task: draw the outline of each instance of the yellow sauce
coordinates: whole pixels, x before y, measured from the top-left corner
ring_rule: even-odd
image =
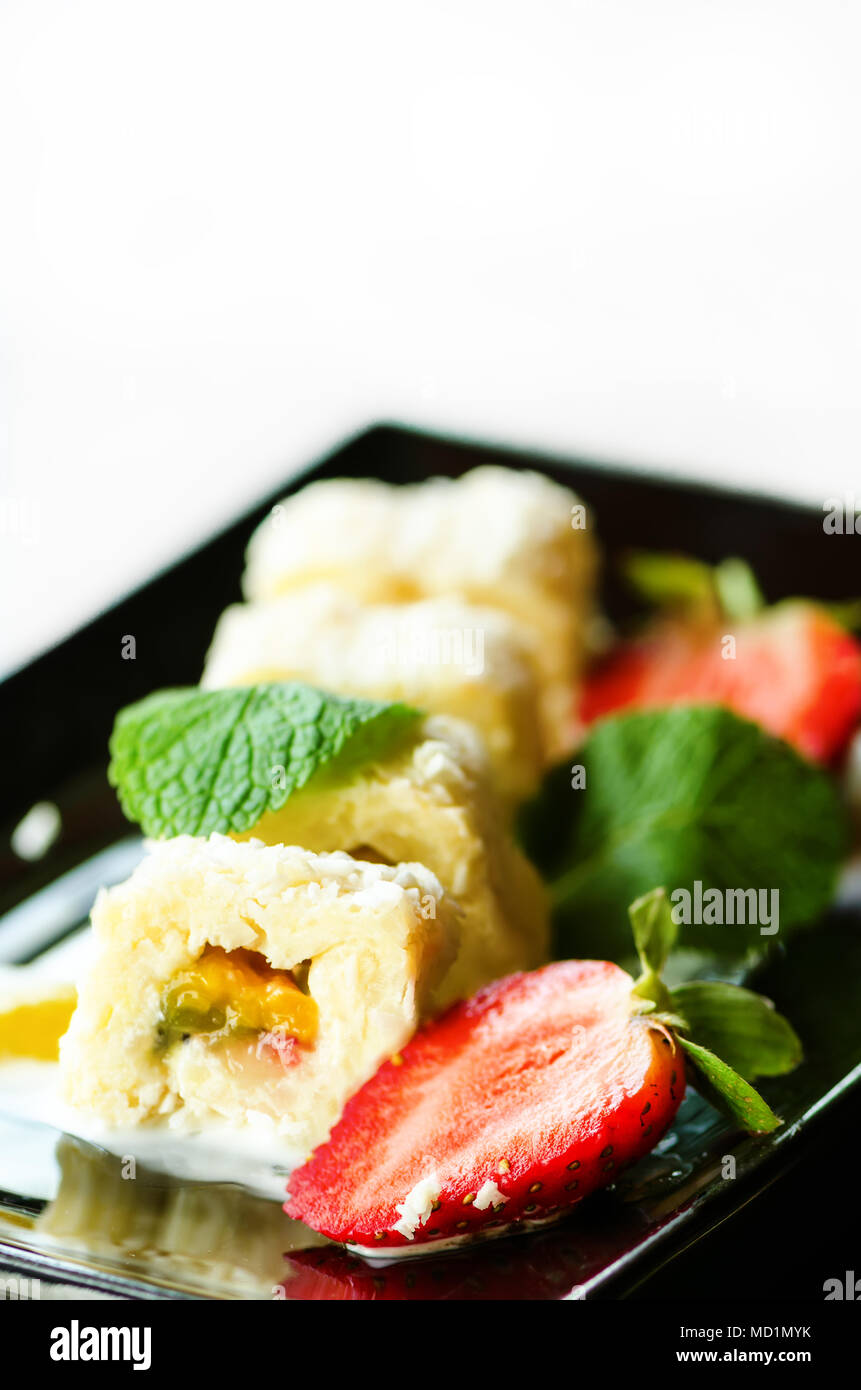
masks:
[[[56,995],[32,1001],[20,1001],[0,1014],[0,1059],[23,1058],[44,1061],[57,1061],[59,1054],[59,1041],[68,1028],[76,1003],[76,993],[72,987],[63,987]]]

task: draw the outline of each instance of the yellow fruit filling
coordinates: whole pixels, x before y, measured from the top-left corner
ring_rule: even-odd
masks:
[[[59,1040],[68,1028],[76,1003],[76,993],[73,987],[62,987],[53,995],[30,1001],[19,1001],[0,1013],[0,1059],[25,1058],[42,1061],[57,1061],[59,1054]]]
[[[312,1044],[317,1034],[318,1010],[316,1002],[298,986],[290,971],[273,968],[261,954],[241,948],[227,953],[222,947],[208,946],[196,962],[173,980],[164,998],[162,1020],[159,1026],[159,1043],[166,1046],[193,1033],[203,1033],[224,1036],[246,1033],[281,1034],[305,1045]]]

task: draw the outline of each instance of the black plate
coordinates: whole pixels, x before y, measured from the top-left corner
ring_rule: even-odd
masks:
[[[805,1041],[806,1061],[796,1073],[762,1088],[788,1122],[774,1137],[755,1139],[736,1136],[694,1093],[687,1098],[672,1132],[652,1155],[563,1226],[519,1240],[395,1270],[374,1272],[331,1247],[290,1254],[283,1269],[288,1297],[554,1298],[620,1294],[743,1203],[799,1152],[798,1133],[861,1080],[861,1015],[854,1005],[855,981],[861,968],[860,910],[850,893],[821,930],[795,940],[758,982],[792,1018]],[[105,780],[107,742],[116,709],[161,686],[196,683],[219,612],[238,597],[246,540],[284,491],[0,685],[0,725],[7,735],[0,822],[0,960],[28,959],[84,921],[95,882],[120,872],[130,831]],[[586,462],[543,457],[441,438],[394,426],[381,426],[362,434],[290,483],[287,492],[323,476],[375,476],[396,484],[461,473],[481,463],[537,468],[572,486],[594,510],[605,558],[604,602],[612,617],[625,619],[631,603],[614,579],[614,557],[632,546],[686,551],[711,561],[738,554],[752,563],[770,600],[801,593],[838,600],[857,590],[857,554],[851,538],[826,535],[820,510]],[[227,1188],[174,1184],[143,1173],[133,1201],[106,1178],[102,1155],[61,1139],[55,1180],[49,1191],[0,1193],[0,1264],[125,1296],[272,1297],[271,1245],[257,1270],[253,1242],[225,1272],[221,1237],[206,1245],[203,1214],[229,1210],[231,1228],[261,1229],[259,1201]],[[10,833],[22,815],[39,799],[57,802],[63,817],[63,835],[44,860],[30,867],[11,852]],[[86,1187],[93,1208],[69,1220],[70,1184]],[[116,1244],[105,1237],[121,1207],[123,1230],[139,1225],[139,1240]],[[198,1201],[196,1225],[168,1220],[173,1205]],[[136,658],[123,660],[123,638],[135,637]],[[52,1152],[57,1138],[48,1130],[38,1141]],[[287,1220],[271,1205],[273,1232]],[[280,1250],[297,1242],[285,1224]],[[727,1179],[727,1155],[735,1158],[734,1179]]]

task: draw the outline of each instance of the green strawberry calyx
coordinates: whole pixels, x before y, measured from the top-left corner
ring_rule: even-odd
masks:
[[[648,603],[656,607],[706,621],[717,621],[720,617],[741,621],[753,618],[765,608],[765,601],[753,571],[745,561],[737,557],[729,557],[715,566],[683,554],[634,550],[628,553],[623,564],[623,573],[629,585]]]
[[[696,1074],[694,1084],[703,1097],[749,1133],[770,1133],[783,1123],[750,1082],[754,1077],[783,1075],[798,1065],[802,1057],[801,1043],[791,1025],[764,996],[742,987],[717,981],[691,981],[669,989],[661,975],[679,934],[665,888],[656,888],[630,905],[629,916],[642,971],[633,988],[634,1014],[653,1026],[672,1033]]]
[[[785,599],[776,604],[768,604],[752,567],[740,557],[729,557],[714,565],[682,553],[633,550],[624,555],[622,573],[629,586],[648,605],[660,611],[689,621],[713,624],[719,621],[746,622],[770,610],[788,605],[813,605],[850,633],[861,630],[861,598],[829,601],[800,597]]]

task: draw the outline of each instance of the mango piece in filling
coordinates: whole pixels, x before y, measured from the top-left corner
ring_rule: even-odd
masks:
[[[318,1010],[316,1002],[296,984],[291,972],[273,968],[261,954],[241,948],[230,952],[216,946],[208,946],[193,965],[173,979],[165,996],[159,1034],[160,1045],[166,1046],[192,1033],[206,1033],[224,1037],[240,1034],[281,1034],[305,1045],[312,1044],[317,1034]]]

